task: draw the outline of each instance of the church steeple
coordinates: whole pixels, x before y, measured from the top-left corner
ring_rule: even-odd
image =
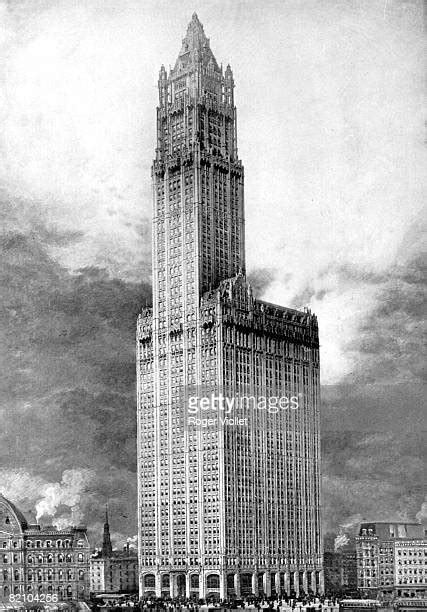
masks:
[[[106,506],[105,511],[105,518],[103,535],[102,552],[102,557],[108,557],[112,555],[112,547],[109,528],[108,510],[108,506]]]

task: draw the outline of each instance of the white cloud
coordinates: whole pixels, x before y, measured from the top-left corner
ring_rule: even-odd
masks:
[[[52,523],[59,528],[80,524],[84,517],[84,513],[81,507],[82,497],[86,492],[87,486],[94,481],[95,474],[92,470],[84,469],[71,469],[63,471],[61,482],[49,482],[24,470],[12,470],[0,470],[1,493],[7,498],[19,505],[25,502],[33,507],[23,512],[32,511],[35,507],[35,517],[37,521],[44,517],[53,517]],[[68,507],[69,511],[63,512],[64,507]]]
[[[318,294],[327,291],[322,299],[312,297],[307,304],[320,316],[323,381],[332,383],[351,371],[356,357],[346,350],[357,335],[359,322],[377,306],[377,292],[361,280],[345,284],[333,272],[339,266],[357,265],[361,271],[383,273],[391,266],[422,205],[423,169],[422,127],[423,117],[423,63],[422,2],[390,3],[385,13],[382,1],[355,3],[276,2],[243,4],[221,1],[215,6],[187,1],[177,3],[148,1],[142,4],[131,0],[120,3],[82,0],[74,3],[1,4],[4,19],[0,39],[3,43],[1,72],[4,82],[1,96],[0,177],[9,194],[32,200],[47,220],[61,227],[85,232],[77,249],[74,245],[55,250],[55,255],[73,269],[86,265],[107,266],[114,274],[131,279],[146,277],[150,266],[148,233],[141,239],[140,228],[151,212],[150,166],[154,151],[157,71],[161,63],[174,63],[190,14],[197,8],[218,60],[231,63],[235,73],[240,154],[246,168],[247,254],[249,270],[258,266],[275,268],[276,278],[264,297],[289,306],[309,286]]]

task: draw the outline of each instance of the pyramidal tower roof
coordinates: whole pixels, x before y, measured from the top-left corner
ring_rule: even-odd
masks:
[[[192,18],[187,28],[187,32],[182,42],[182,46],[175,66],[175,70],[179,69],[184,70],[191,64],[200,63],[207,65],[211,62],[215,69],[219,70],[216,60],[210,48],[210,42],[205,33],[203,26],[196,13],[193,13]]]

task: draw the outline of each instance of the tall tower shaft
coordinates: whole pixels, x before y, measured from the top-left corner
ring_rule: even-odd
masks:
[[[238,157],[233,75],[230,66],[224,71],[218,66],[200,21],[193,15],[174,68],[168,74],[163,66],[160,71],[156,153],[152,168],[153,200],[153,308],[142,310],[137,327],[138,475],[140,593],[223,597],[248,593],[322,590],[319,488],[319,428],[318,333],[316,316],[255,300],[245,275],[243,167]],[[241,429],[226,426],[217,418],[214,427],[191,428],[188,424],[188,394],[224,394],[233,398],[244,392],[254,397],[300,397],[300,410],[275,414],[244,411],[250,423]],[[207,417],[219,417],[211,405]]]

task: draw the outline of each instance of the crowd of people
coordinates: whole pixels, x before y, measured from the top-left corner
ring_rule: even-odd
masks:
[[[150,610],[157,612],[220,612],[251,610],[258,612],[333,612],[338,609],[338,600],[329,598],[312,596],[296,597],[260,597],[250,596],[229,600],[199,600],[183,598],[150,597],[139,600],[135,597],[117,600],[111,599],[96,608],[107,608],[113,612],[112,608],[132,608],[136,610]]]

